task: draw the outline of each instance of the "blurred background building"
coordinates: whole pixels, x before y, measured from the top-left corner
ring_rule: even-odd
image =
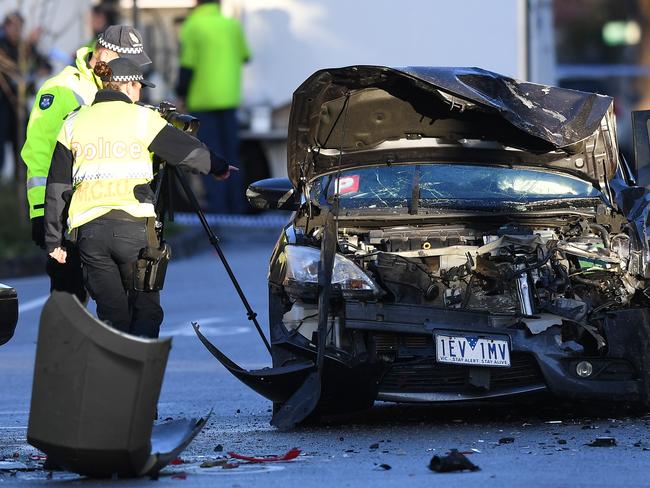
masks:
[[[629,155],[631,143],[629,111],[638,108],[650,108],[650,0],[404,0],[399,3],[387,0],[222,0],[222,11],[227,15],[239,18],[244,27],[253,56],[244,73],[244,99],[240,116],[242,128],[242,163],[248,165],[247,180],[284,173],[285,159],[284,141],[292,92],[306,77],[319,68],[354,64],[409,65],[462,65],[477,66],[522,79],[603,93],[615,97],[622,148]],[[74,49],[92,39],[90,8],[100,3],[113,11],[122,23],[135,24],[143,34],[147,48],[154,62],[156,90],[150,93],[151,102],[173,98],[173,89],[178,71],[178,28],[196,1],[190,0],[0,0],[0,17],[18,9],[25,18],[27,31],[36,27],[44,28],[38,43],[38,50],[47,55],[55,72],[70,61]]]

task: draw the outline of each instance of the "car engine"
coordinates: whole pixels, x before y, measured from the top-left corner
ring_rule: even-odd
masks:
[[[625,232],[611,235],[604,226],[583,220],[561,227],[541,227],[507,224],[492,230],[475,229],[464,226],[442,226],[429,229],[393,228],[362,231],[358,229],[342,229],[340,244],[344,254],[370,275],[386,293],[383,300],[397,303],[421,305],[447,309],[461,309],[499,314],[526,316],[547,312],[578,322],[585,320],[588,315],[606,309],[629,305],[641,285],[630,271],[635,254],[630,252],[630,238]]]

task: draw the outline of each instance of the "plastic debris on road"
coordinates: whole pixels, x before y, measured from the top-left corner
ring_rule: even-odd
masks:
[[[142,476],[156,477],[161,469],[177,458],[203,428],[212,413],[201,419],[181,419],[155,424],[157,405],[172,339],[146,339],[129,335],[112,328],[92,316],[74,296],[67,293],[54,291],[46,302],[41,315],[36,353],[27,436],[29,443],[47,455],[47,463],[41,468],[56,467],[86,476],[101,478],[116,476],[122,478]]]
[[[200,464],[200,468],[207,468],[220,467],[224,469],[231,469],[239,467],[240,464],[237,462],[233,462],[226,458],[219,458],[207,460]]]
[[[278,462],[288,461],[292,460],[296,458],[301,454],[301,449],[293,448],[282,455],[275,455],[256,457],[258,456],[248,456],[240,454],[233,452],[228,452],[228,456],[232,458],[253,463]]]
[[[466,456],[461,453],[456,449],[451,449],[449,453],[445,456],[433,456],[429,464],[429,469],[438,473],[461,471],[467,470],[472,471],[477,471],[481,469],[469,460]]]
[[[591,447],[613,447],[617,446],[617,442],[615,438],[613,437],[599,437],[590,443],[585,445]]]

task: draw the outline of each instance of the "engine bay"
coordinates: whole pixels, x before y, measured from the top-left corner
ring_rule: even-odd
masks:
[[[631,305],[643,287],[642,281],[632,272],[638,267],[634,262],[633,244],[626,233],[611,234],[605,226],[584,219],[562,226],[539,226],[507,223],[496,228],[474,227],[463,225],[426,228],[340,229],[339,250],[373,278],[385,293],[381,300],[389,302],[521,316],[529,316],[546,312],[580,322],[598,311]],[[641,293],[641,301],[647,298]]]

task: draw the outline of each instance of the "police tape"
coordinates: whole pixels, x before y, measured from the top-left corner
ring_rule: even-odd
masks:
[[[266,215],[248,215],[205,213],[206,219],[210,225],[221,226],[232,226],[245,228],[278,229],[286,225],[289,221],[290,214],[284,215],[280,214]],[[180,224],[196,226],[200,225],[200,221],[197,215],[192,213],[175,213],[174,218],[176,222]]]

